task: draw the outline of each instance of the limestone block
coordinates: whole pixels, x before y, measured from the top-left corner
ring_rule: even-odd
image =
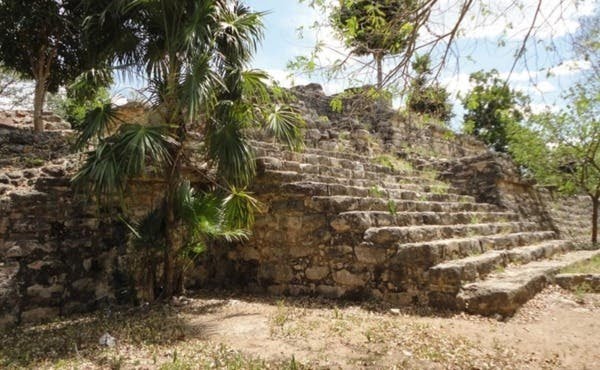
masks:
[[[21,317],[21,322],[26,323],[41,322],[49,320],[59,316],[60,311],[58,307],[40,307],[32,309],[22,312]]]
[[[329,268],[325,266],[312,266],[314,267],[309,267],[305,272],[306,277],[310,280],[321,280],[327,277],[329,273]]]
[[[296,258],[306,257],[318,252],[318,249],[311,245],[305,245],[298,243],[294,243],[290,245],[289,246],[289,253],[291,257]]]
[[[380,264],[386,261],[386,250],[382,248],[373,247],[365,243],[365,244],[355,247],[354,250],[355,255],[358,262],[368,264]]]
[[[60,284],[56,284],[48,286],[45,286],[38,284],[27,287],[27,296],[33,298],[49,299],[53,297],[60,296],[64,291],[64,286]]]
[[[8,313],[6,314],[0,314],[0,330],[3,329],[14,326],[18,323],[18,318],[16,314]]]
[[[318,294],[327,298],[338,298],[342,297],[345,293],[346,289],[343,288],[338,286],[320,285],[318,286],[317,286],[316,290]]]
[[[72,283],[73,288],[79,291],[86,291],[93,290],[94,288],[95,281],[91,278],[84,278],[76,281]]]
[[[334,281],[340,284],[348,286],[360,286],[364,285],[366,279],[365,279],[364,275],[360,274],[355,274],[343,269],[344,270],[337,271],[333,273],[333,277]]]
[[[259,275],[259,279],[262,280],[272,281],[278,283],[282,283],[291,281],[292,275],[292,269],[288,266],[280,264],[264,264],[260,266]]]

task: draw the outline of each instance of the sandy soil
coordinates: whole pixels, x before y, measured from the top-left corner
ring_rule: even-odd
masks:
[[[379,303],[356,304],[310,298],[268,298],[227,293],[199,293],[189,298],[174,299],[169,305],[159,304],[150,306],[110,308],[91,314],[70,317],[39,325],[25,325],[0,335],[0,369],[120,369],[155,370],[222,369],[405,369],[600,369],[600,295],[586,294],[576,295],[551,286],[529,302],[513,318],[503,321],[458,313],[434,312],[426,308],[397,308]],[[105,334],[114,337],[115,346],[101,345],[98,340]]]
[[[339,303],[306,299],[261,300],[254,298],[213,299],[205,297],[180,302],[185,319],[206,339],[223,343],[242,352],[268,359],[294,358],[312,368],[350,369],[355,368],[494,368],[537,369],[541,368],[588,369],[600,369],[600,295],[577,296],[552,286],[524,306],[514,317],[505,321],[462,314],[448,314],[415,309],[399,309],[377,305],[339,305]]]

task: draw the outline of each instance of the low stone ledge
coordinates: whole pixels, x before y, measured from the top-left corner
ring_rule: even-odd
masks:
[[[586,292],[595,293],[600,293],[600,274],[580,274],[573,273],[569,274],[562,274],[556,275],[555,280],[556,284],[557,284],[564,289],[571,290],[585,289]]]

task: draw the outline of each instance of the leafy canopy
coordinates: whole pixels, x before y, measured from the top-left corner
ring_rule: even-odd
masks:
[[[430,116],[438,119],[444,122],[449,122],[452,117],[452,107],[448,100],[449,94],[447,90],[436,82],[429,81],[432,73],[431,66],[431,60],[429,55],[425,55],[416,57],[412,64],[412,67],[416,75],[412,80],[408,91],[407,106],[408,110],[413,112]]]
[[[347,46],[353,48],[353,52],[358,55],[379,54],[398,54],[406,48],[408,39],[414,29],[413,14],[418,1],[412,0],[341,0],[339,6],[335,7],[331,15],[331,23]]]
[[[508,130],[523,120],[524,114],[528,109],[529,98],[521,93],[510,88],[505,81],[500,78],[497,69],[488,72],[480,71],[471,74],[469,80],[475,86],[461,99],[466,112],[464,116],[464,131],[479,138],[496,151],[501,152],[506,152],[508,143]]]
[[[49,92],[56,92],[59,86],[65,85],[71,81],[85,69],[85,58],[86,52],[81,31],[81,25],[85,16],[84,9],[81,1],[69,0],[33,0],[29,1],[15,0],[2,0],[0,4],[0,27],[3,31],[0,37],[0,60],[6,66],[20,73],[26,78],[37,79],[44,69],[49,69],[50,74],[46,85]]]

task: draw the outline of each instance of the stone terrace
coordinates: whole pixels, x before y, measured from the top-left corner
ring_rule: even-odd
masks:
[[[562,240],[556,230],[505,206],[480,202],[460,189],[436,179],[436,173],[426,168],[417,171],[409,166],[402,170],[375,164],[373,150],[340,145],[340,136],[354,137],[358,128],[351,129],[347,136],[332,132],[332,127],[318,128],[309,125],[309,131],[321,133],[320,140],[301,153],[293,153],[280,146],[260,141],[255,142],[260,174],[254,190],[267,209],[257,220],[252,241],[228,251],[222,266],[229,266],[208,279],[245,285],[251,290],[294,295],[304,294],[364,299],[382,299],[402,305],[415,303],[488,315],[512,315],[518,307],[539,292],[561,268],[592,257],[597,251],[576,250],[571,240]],[[450,150],[459,138],[437,145],[445,156],[472,155],[478,149],[475,143],[466,154]],[[372,141],[385,141],[375,132]],[[322,102],[316,107],[326,113]],[[422,158],[416,158],[415,163],[423,163]],[[386,147],[384,143],[373,147]]]

